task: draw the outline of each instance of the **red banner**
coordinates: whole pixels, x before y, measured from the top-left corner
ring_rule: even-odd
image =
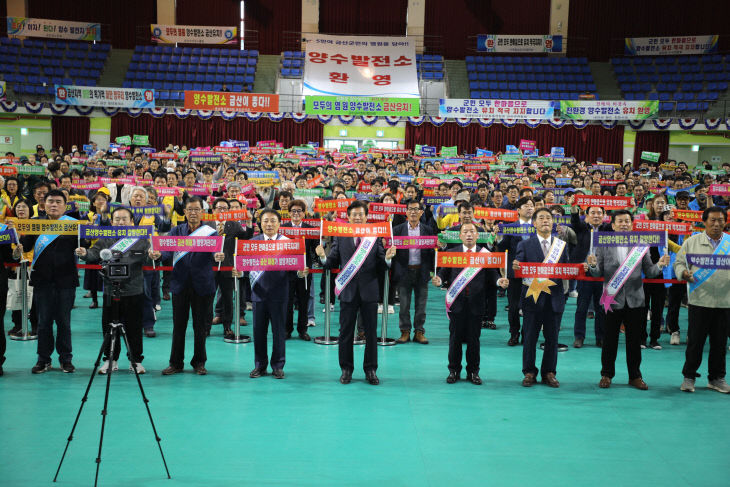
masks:
[[[583,264],[559,264],[537,263],[529,263],[521,262],[520,269],[515,271],[515,277],[520,278],[576,279],[585,275]]]
[[[389,237],[391,234],[390,225],[388,222],[365,224],[355,224],[324,221],[322,228],[322,236],[329,236],[356,237]]]
[[[343,199],[338,199],[326,200],[318,198],[314,200],[314,211],[320,213],[325,213],[340,210],[346,210],[351,203],[356,200],[355,198]]]
[[[279,95],[271,94],[238,93],[228,92],[193,91],[185,91],[184,109],[225,111],[246,112],[279,112]]]
[[[515,210],[480,207],[474,207],[474,219],[483,219],[504,221],[511,222],[518,220],[518,212]]]
[[[574,204],[582,208],[593,207],[595,206],[602,207],[606,210],[610,210],[625,209],[630,207],[632,198],[628,197],[614,196],[600,196],[582,195],[576,195]]]
[[[634,220],[633,227],[634,231],[666,231],[672,235],[687,235],[692,233],[692,224],[688,222],[670,222],[646,220]]]
[[[279,240],[238,240],[236,251],[236,255],[288,255],[303,254],[305,251],[305,244],[303,239],[297,239],[285,240],[281,239]]]
[[[505,253],[481,252],[439,252],[437,258],[437,267],[465,268],[467,267],[490,268],[504,268],[505,264]]]
[[[686,210],[682,210],[674,209],[672,212],[672,217],[678,220],[688,221],[693,222],[702,222],[702,217],[703,211]]]

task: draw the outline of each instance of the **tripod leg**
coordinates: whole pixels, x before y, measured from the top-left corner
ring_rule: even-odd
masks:
[[[106,420],[111,378],[113,373],[113,367],[109,367],[107,375],[106,387],[103,408],[101,412],[102,420],[99,443],[98,454],[96,460],[95,487],[97,486],[101,458],[101,454]],[[116,347],[118,344],[118,329],[113,322],[111,325],[110,335],[109,360],[112,361],[115,353]]]
[[[53,481],[56,482],[63,462],[71,441],[73,440],[73,436],[84,406],[88,398],[88,395],[94,378],[101,361],[102,356],[107,345],[111,339],[111,334],[112,330],[110,329],[108,333],[104,337],[102,344],[93,369],[85,392],[81,400],[81,404],[70,433],[67,439],[67,443],[65,447],[55,475]]]
[[[145,394],[137,369],[134,364],[131,350],[129,346],[126,330],[123,325],[119,325],[119,331],[124,341],[127,350],[127,354],[136,378],[144,404],[146,408],[150,422],[162,459],[163,463],[168,479],[171,479],[169,471],[163,451],[161,447],[161,439],[157,433],[156,429],[149,406],[149,401]]]

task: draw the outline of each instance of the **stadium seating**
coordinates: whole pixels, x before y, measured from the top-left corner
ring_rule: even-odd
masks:
[[[105,66],[106,60],[111,47],[109,44],[54,40],[26,39],[22,41],[17,38],[0,38],[0,76],[15,94],[37,96],[55,96],[54,84],[69,84],[83,86],[96,86]]]
[[[660,100],[660,111],[706,111],[719,97],[721,93],[727,91],[730,80],[730,55],[708,54],[709,55],[654,56],[620,57],[611,59],[613,70],[622,93],[626,100]]]
[[[243,50],[228,48],[175,47],[170,46],[157,45],[153,46],[136,46],[122,87],[153,88],[159,100],[180,101],[184,99],[184,90],[220,91],[224,83],[231,92],[252,92],[259,55],[258,50]]]
[[[471,98],[537,100],[541,99],[558,100],[577,100],[581,94],[592,93],[597,99],[596,89],[587,59],[583,58],[522,56],[466,56],[467,73]]]

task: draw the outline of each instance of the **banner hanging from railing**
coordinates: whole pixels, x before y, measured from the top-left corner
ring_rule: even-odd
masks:
[[[625,55],[631,56],[638,55],[669,55],[700,54],[716,52],[718,48],[719,35],[695,35],[693,36],[653,37],[643,37],[625,38]]]
[[[412,38],[404,37],[360,36],[339,36],[315,34],[306,34],[306,47],[303,91],[303,95],[347,95],[414,98],[420,98],[416,66],[415,42]]]
[[[101,28],[99,23],[76,22],[70,21],[33,18],[15,17],[7,17],[7,36],[21,36],[40,37],[62,39],[71,39],[89,41],[101,41]]]
[[[237,44],[237,27],[221,26],[203,26],[151,24],[151,41],[158,43],[165,43],[172,44],[176,43],[199,44]]]
[[[60,105],[89,106],[116,107],[139,108],[155,108],[155,90],[151,89],[121,88],[97,87],[92,87],[69,85],[55,85],[55,104]]]
[[[477,35],[477,51],[484,52],[525,53],[558,53],[562,52],[562,35]]]

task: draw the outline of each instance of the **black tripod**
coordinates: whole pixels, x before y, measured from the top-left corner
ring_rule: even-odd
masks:
[[[56,482],[67,451],[71,442],[81,414],[88,397],[93,381],[105,350],[109,346],[109,354],[110,366],[113,359],[116,348],[119,344],[119,335],[123,338],[127,351],[127,355],[131,363],[150,422],[161,455],[167,478],[171,478],[160,443],[161,439],[158,435],[156,429],[149,406],[149,401],[145,394],[136,366],[131,353],[124,325],[119,320],[120,281],[112,281],[112,316],[109,330],[105,334],[103,342],[95,363],[78,412],[69,436],[55,475],[53,481]],[[113,366],[107,369],[107,376],[104,403],[101,413],[102,419],[98,453],[96,460],[96,469],[94,486],[97,487],[106,417]]]

